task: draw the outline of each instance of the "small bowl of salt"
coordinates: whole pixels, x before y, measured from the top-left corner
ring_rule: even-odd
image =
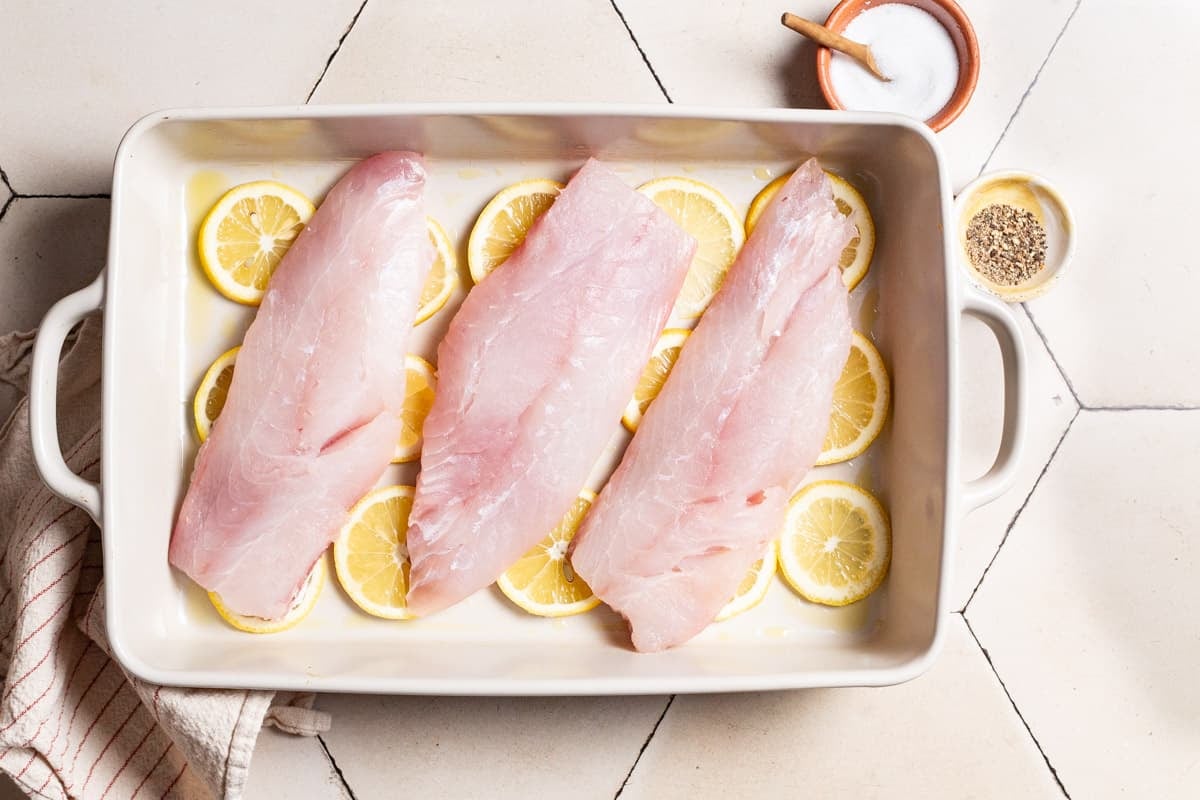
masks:
[[[980,54],[972,23],[954,0],[842,0],[828,16],[824,26],[850,39],[868,45],[880,70],[891,79],[883,82],[851,57],[820,47],[817,57],[817,78],[827,103],[834,109],[901,113],[922,120],[935,131],[943,130],[963,112],[973,93],[978,80]]]
[[[958,259],[969,277],[978,287],[1008,302],[1023,302],[1044,294],[1062,277],[1072,258],[1075,242],[1075,224],[1069,207],[1063,197],[1046,179],[1027,171],[1007,170],[982,175],[964,188],[955,199],[955,248]]]

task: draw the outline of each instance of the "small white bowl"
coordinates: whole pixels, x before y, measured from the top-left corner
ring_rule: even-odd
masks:
[[[1008,302],[1023,302],[1044,294],[1062,277],[1073,256],[1075,247],[1075,224],[1070,209],[1061,195],[1050,183],[1040,176],[1022,170],[1007,170],[982,175],[963,189],[955,200],[955,247],[958,258],[968,276],[980,288]],[[1044,267],[1035,275],[1022,283],[1010,286],[992,282],[975,268],[967,253],[966,232],[971,219],[983,208],[994,203],[1002,203],[1030,211],[1045,228],[1047,249]]]

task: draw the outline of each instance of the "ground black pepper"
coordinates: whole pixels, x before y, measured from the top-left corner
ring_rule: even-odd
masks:
[[[1012,286],[1022,283],[1036,275],[1045,266],[1046,248],[1046,233],[1044,227],[1030,211],[1005,204],[997,203],[985,207],[971,218],[966,231],[967,253],[973,266],[988,279],[998,284]]]

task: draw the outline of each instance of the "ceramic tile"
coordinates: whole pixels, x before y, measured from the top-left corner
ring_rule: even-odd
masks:
[[[541,0],[534,2],[483,0],[455,3],[402,3],[397,0],[370,0],[314,96],[314,102],[447,101],[586,101],[665,102],[631,39],[608,0]]]
[[[1044,61],[1076,4],[1076,0],[1010,0],[1000,3],[989,0],[961,0],[960,4],[967,13],[977,34],[981,57],[979,81],[971,101],[959,119],[938,134],[948,160],[952,185],[956,191],[977,176]]]
[[[349,800],[349,796],[316,738],[292,736],[268,727],[260,733],[251,762],[249,775],[244,796],[245,800]]]
[[[814,45],[779,25],[781,9],[823,22],[833,4],[814,0],[794,0],[782,6],[772,0],[711,4],[701,15],[694,4],[683,0],[651,3],[625,1],[617,3],[668,93],[676,103],[742,106],[827,107],[816,82]],[[965,0],[961,4],[969,14],[980,41],[982,62],[979,83],[969,108],[941,135],[954,187],[959,188],[976,175],[1045,58],[1075,0],[1013,0],[1004,3]]]
[[[1194,797],[1200,784],[1200,684],[1195,681],[1195,665],[1200,662],[1200,638],[1196,634],[1200,600],[1195,578],[1200,569],[1200,497],[1195,490],[1195,476],[1200,470],[1200,411],[1081,412],[967,612],[971,624],[1071,797]]]
[[[1078,408],[1073,396],[1022,307],[1014,306],[1014,312],[1024,336],[1028,366],[1028,426],[1021,466],[1011,489],[991,503],[966,515],[959,526],[952,599],[953,609],[963,608],[999,546],[1008,526],[1027,497]],[[989,328],[972,317],[964,317],[960,340],[959,379],[962,426],[962,474],[966,479],[982,475],[992,464],[997,453],[1003,425],[1004,389],[999,347]]]
[[[84,286],[92,280],[104,265],[107,243],[109,200],[100,199],[16,198],[0,219],[0,335],[15,330],[29,330],[35,328],[51,305],[63,296]],[[0,382],[0,427],[5,422],[21,396],[13,387]]]
[[[572,797],[605,798],[614,796],[667,701],[662,697],[562,698],[470,698],[374,697],[350,695],[327,695],[320,698],[317,706],[333,714],[333,728],[323,737],[347,781],[358,798],[391,797],[401,788],[405,796],[425,798],[539,798],[569,788]]]
[[[1078,247],[1072,270],[1054,290],[1029,306],[1085,405],[1200,404],[1200,338],[1196,337],[1195,298],[1200,291],[1200,272],[1195,251],[1180,234],[1195,227],[1194,187],[1200,179],[1200,160],[1192,156],[1192,132],[1200,121],[1200,107],[1190,101],[1200,90],[1193,48],[1175,45],[1200,38],[1200,16],[1191,2],[1158,3],[1151,15],[1135,0],[1113,0],[1101,3],[1083,3],[988,168],[1020,167],[1042,173],[1056,183],[1075,210]],[[1124,51],[1131,40],[1156,57],[1151,62],[1112,57]]]
[[[882,689],[838,689],[756,694],[677,697],[640,760],[622,796],[623,800],[705,797],[812,797],[1059,798],[1058,790],[1047,768],[959,615],[951,618],[945,650],[930,672],[908,684]]]
[[[0,128],[0,159],[16,191],[23,193],[103,193],[109,190],[114,153],[123,132],[142,115],[165,107],[303,103],[361,0],[294,0],[285,5],[214,0],[204,3],[0,3],[0,49],[6,65],[0,71],[0,108],[4,108],[5,122]]]
[[[9,207],[0,224],[0,332],[35,328],[51,305],[63,296],[82,287],[91,281],[103,266],[105,260],[110,201],[102,199],[71,199],[17,198]]]

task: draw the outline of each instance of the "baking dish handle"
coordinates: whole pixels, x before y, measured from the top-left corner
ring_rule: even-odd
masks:
[[[46,315],[41,325],[34,345],[30,386],[30,416],[32,447],[36,465],[44,481],[53,492],[67,501],[84,509],[99,525],[101,506],[101,495],[99,485],[88,481],[73,472],[65,462],[59,444],[57,422],[57,397],[59,360],[66,337],[74,326],[86,316],[102,307],[104,296],[104,272],[89,286],[58,301]]]
[[[966,483],[963,489],[964,510],[969,511],[989,503],[1010,487],[1014,480],[1024,446],[1027,416],[1027,369],[1023,337],[1012,311],[1001,302],[972,289],[965,289],[962,298],[962,312],[975,317],[988,326],[996,337],[1000,346],[1004,375],[1004,424],[999,450],[993,465],[983,476]]]

